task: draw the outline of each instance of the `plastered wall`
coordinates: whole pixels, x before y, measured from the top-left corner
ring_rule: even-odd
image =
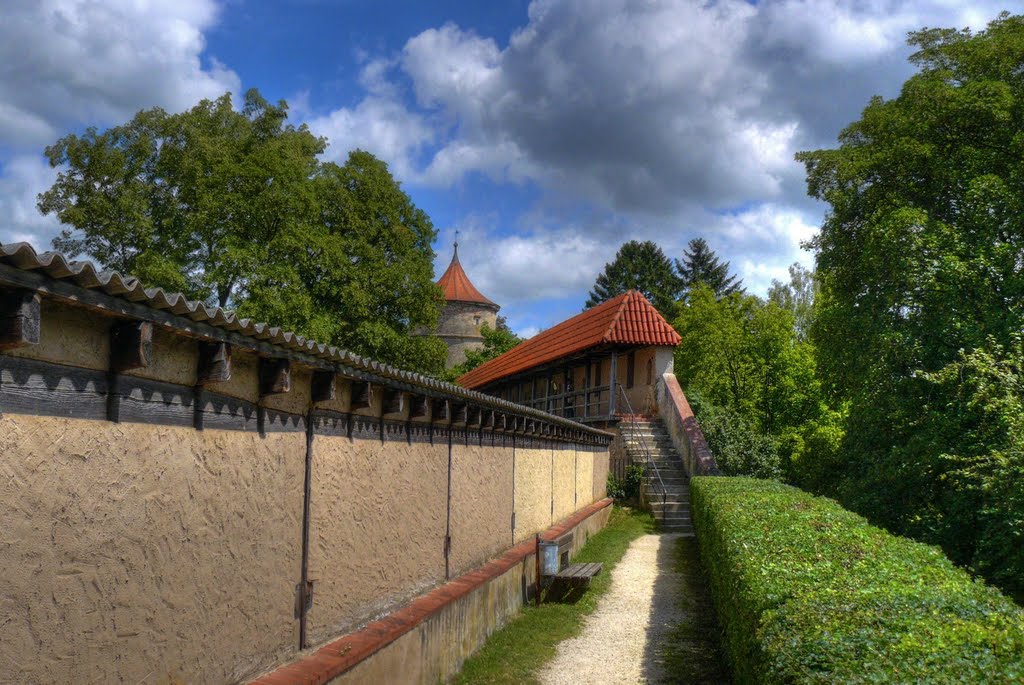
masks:
[[[452,455],[452,489],[451,528],[452,542],[450,558],[451,574],[456,575],[479,565],[511,545],[512,541],[511,521],[513,509],[513,451],[510,439],[505,447],[500,441],[493,447],[488,439],[485,447],[471,441],[469,445],[453,440]]]
[[[300,558],[304,434],[276,433],[263,438],[251,434],[6,414],[0,420],[0,681],[13,683],[132,682],[230,682],[293,651],[296,639],[292,594]]]
[[[521,449],[516,448],[515,480],[516,543],[551,525],[553,521],[552,510],[552,450],[535,447]]]
[[[384,443],[373,439],[321,436],[314,437],[311,500],[309,576],[316,580],[313,606],[309,614],[309,629],[312,642],[322,641],[445,579],[443,544],[446,528],[448,443]]]

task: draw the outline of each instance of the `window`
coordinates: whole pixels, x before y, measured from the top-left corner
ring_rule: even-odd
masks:
[[[635,376],[635,352],[630,352],[627,356],[627,369],[626,388],[630,389],[634,386]]]
[[[649,358],[646,363],[646,385],[652,385],[654,381],[653,376],[653,358]]]

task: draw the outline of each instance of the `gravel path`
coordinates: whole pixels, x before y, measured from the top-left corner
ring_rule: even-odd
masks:
[[[543,685],[576,685],[580,683],[624,684],[676,682],[679,678],[666,676],[661,651],[676,630],[688,617],[684,607],[694,604],[681,596],[692,589],[683,574],[679,572],[675,548],[680,536],[676,534],[644,535],[634,541],[613,571],[611,585],[594,612],[587,618],[580,635],[559,644],[555,658],[537,675]]]

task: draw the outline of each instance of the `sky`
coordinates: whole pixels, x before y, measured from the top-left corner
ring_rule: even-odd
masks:
[[[702,236],[742,279],[749,292],[764,295],[773,278],[786,280],[789,263],[813,264],[813,255],[800,246],[815,235],[827,207],[806,196],[804,168],[793,159],[796,151],[834,147],[840,130],[857,118],[871,96],[894,97],[912,71],[906,33],[927,26],[981,29],[1012,3],[951,0],[592,0],[588,1],[204,0],[3,0],[0,17],[0,242],[26,241],[47,250],[60,224],[36,210],[36,196],[57,177],[41,153],[67,133],[122,124],[140,109],[158,106],[181,112],[202,99],[256,87],[267,99],[288,101],[292,120],[329,139],[326,158],[343,162],[350,150],[362,147],[384,160],[416,205],[425,210],[438,230],[436,276],[447,267],[458,230],[461,262],[478,289],[500,305],[513,329],[527,337],[580,311],[596,277],[625,240],[654,240],[672,258],[681,257],[688,240]]]

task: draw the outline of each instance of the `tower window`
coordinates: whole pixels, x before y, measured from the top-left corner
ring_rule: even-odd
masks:
[[[475,318],[474,319],[475,325],[479,326],[481,322],[481,316],[477,315],[473,317]]]

